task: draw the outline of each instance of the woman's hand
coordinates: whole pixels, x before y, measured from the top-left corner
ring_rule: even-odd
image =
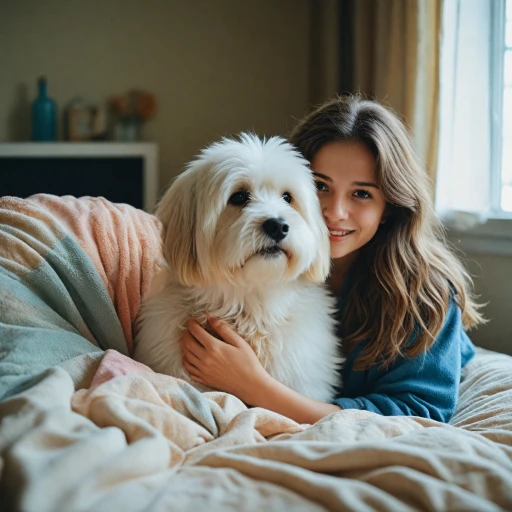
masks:
[[[234,395],[250,405],[254,405],[261,390],[270,378],[252,349],[247,342],[222,321],[212,317],[208,317],[208,322],[211,328],[221,339],[216,338],[204,329],[193,319],[189,319],[187,323],[188,330],[184,331],[182,335],[181,346],[183,354],[183,365],[194,381]]]
[[[184,367],[189,373],[193,381],[233,394],[249,405],[266,408],[286,416],[300,423],[313,423],[327,415],[340,410],[339,406],[320,402],[300,394],[274,379],[266,372],[256,355],[246,341],[220,320],[208,316],[208,322],[212,330],[220,336],[220,340],[210,334],[191,318],[187,323],[188,330],[183,332],[181,343]]]

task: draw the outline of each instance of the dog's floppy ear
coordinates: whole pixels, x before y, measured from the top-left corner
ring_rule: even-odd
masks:
[[[330,272],[331,259],[330,256],[330,242],[327,233],[322,233],[321,238],[316,256],[310,267],[304,272],[303,277],[313,282],[322,283],[326,280]]]
[[[192,286],[202,278],[198,264],[195,238],[197,210],[196,206],[197,194],[195,183],[189,171],[187,171],[176,178],[158,204],[155,214],[161,221],[163,225],[163,251],[172,273],[183,286]]]

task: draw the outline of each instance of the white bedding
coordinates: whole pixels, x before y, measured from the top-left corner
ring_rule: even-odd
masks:
[[[43,512],[68,511],[253,510],[341,510],[366,511],[436,510],[487,511],[512,510],[512,357],[479,349],[476,358],[465,368],[458,409],[450,425],[413,417],[384,417],[363,411],[347,410],[329,416],[313,426],[301,425],[268,410],[247,408],[238,399],[223,393],[200,394],[182,381],[157,374],[113,351],[78,357],[50,371],[36,386],[0,404],[1,487],[5,509]]]

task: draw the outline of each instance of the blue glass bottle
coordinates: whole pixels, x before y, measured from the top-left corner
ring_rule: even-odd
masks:
[[[32,104],[32,139],[35,141],[57,141],[57,109],[56,102],[47,96],[47,82],[45,77],[40,77],[38,81],[38,95]]]

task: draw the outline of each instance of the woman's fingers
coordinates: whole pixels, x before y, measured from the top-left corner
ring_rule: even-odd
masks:
[[[197,359],[203,358],[206,354],[206,350],[204,346],[194,338],[194,336],[188,331],[184,331],[182,335],[182,351],[191,353],[195,355]]]
[[[218,338],[214,336],[207,331],[194,319],[189,319],[187,322],[187,328],[192,335],[207,351],[212,352],[221,347],[223,342],[236,347],[242,347],[247,344],[239,335],[224,322],[207,314],[208,322],[213,332],[217,334]]]
[[[203,382],[201,373],[197,367],[189,362],[186,356],[184,356],[182,360],[182,364],[193,380],[199,382]]]
[[[243,345],[245,342],[237,333],[226,324],[220,320],[216,318],[211,316],[207,313],[208,322],[213,331],[217,333],[223,341],[229,344],[237,347]]]
[[[243,400],[250,398],[261,391],[261,385],[268,375],[251,346],[224,322],[209,316],[208,321],[214,333],[218,333],[223,339],[218,339],[205,330],[196,320],[190,318],[187,322],[187,329],[182,335],[181,343],[183,355],[183,366],[189,374],[191,380],[218,390],[234,394]]]
[[[195,340],[206,349],[210,350],[215,348],[217,344],[222,343],[222,340],[219,340],[206,331],[195,319],[189,319],[187,322],[187,328],[190,333]]]
[[[182,363],[189,375],[192,381],[202,384],[206,384],[203,379],[203,375],[200,369],[202,366],[202,362],[201,357],[205,357],[207,353],[206,349],[195,339],[189,331],[183,331],[181,339],[181,344],[183,356]]]
[[[193,350],[185,349],[183,352],[184,356],[188,361],[190,363],[199,369],[201,365],[201,359],[196,354]]]

